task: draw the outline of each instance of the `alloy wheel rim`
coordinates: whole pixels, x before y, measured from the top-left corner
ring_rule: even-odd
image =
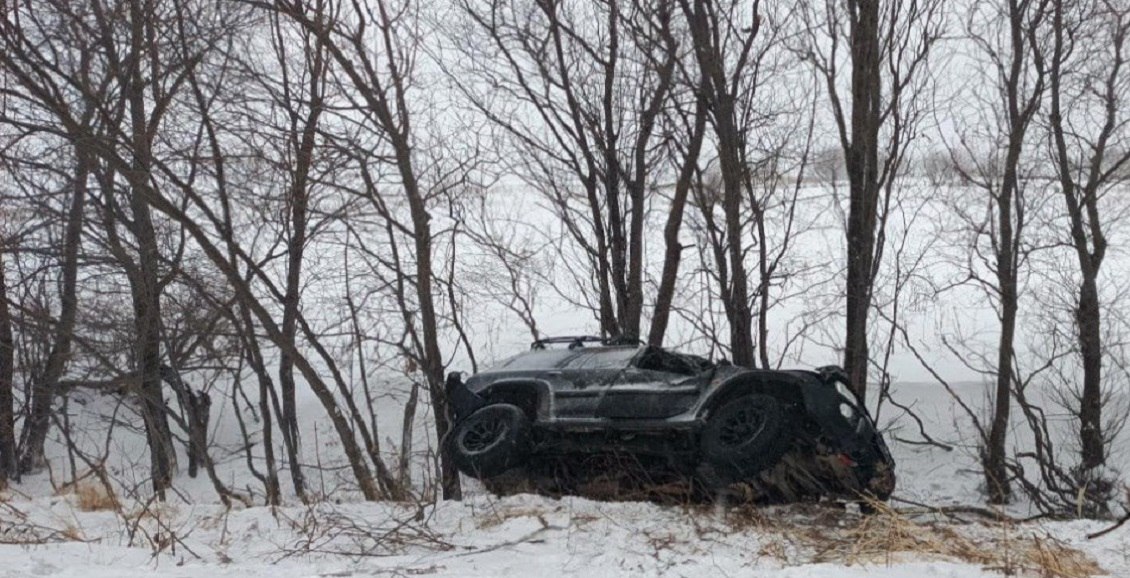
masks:
[[[475,454],[485,452],[499,443],[505,436],[509,428],[507,424],[501,419],[480,420],[467,429],[461,437],[461,445],[466,452]]]
[[[731,447],[739,446],[757,437],[765,427],[765,417],[762,411],[750,408],[743,408],[727,418],[720,428],[719,439],[724,446]]]

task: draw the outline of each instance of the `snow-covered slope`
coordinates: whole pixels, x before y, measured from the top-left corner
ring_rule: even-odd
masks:
[[[108,513],[75,515],[63,499],[54,504],[14,502],[42,524],[73,524],[76,538],[94,541],[0,548],[0,576],[47,576],[97,578],[125,578],[154,575],[177,577],[249,576],[263,577],[416,575],[439,576],[702,576],[831,577],[872,576],[966,577],[1000,575],[989,566],[1009,563],[1001,544],[1010,544],[1013,567],[1033,566],[1039,558],[1026,553],[1035,542],[1061,557],[1077,546],[1113,576],[1130,576],[1127,557],[1130,535],[1125,529],[1091,542],[1082,537],[1102,524],[1085,522],[1006,527],[958,526],[953,530],[930,530],[931,541],[945,539],[970,551],[962,556],[934,554],[939,544],[924,543],[915,551],[897,551],[911,522],[892,523],[882,515],[868,522],[857,515],[805,507],[774,507],[754,512],[671,508],[635,503],[602,503],[576,498],[558,500],[521,496],[496,501],[483,497],[421,509],[375,504],[250,509],[226,512],[217,507],[171,507],[157,515],[177,538],[157,557],[143,533],[157,527],[153,517],[147,520],[129,548],[129,524]]]

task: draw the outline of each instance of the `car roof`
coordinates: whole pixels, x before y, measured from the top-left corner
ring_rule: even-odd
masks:
[[[634,353],[640,350],[640,345],[620,346],[580,347],[575,348],[545,349],[527,351],[503,360],[484,372],[511,371],[530,371],[559,368],[567,365],[571,361],[578,357],[596,354],[619,354]]]

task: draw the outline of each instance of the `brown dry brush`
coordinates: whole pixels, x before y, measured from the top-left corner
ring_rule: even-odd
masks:
[[[949,516],[937,508],[896,509],[881,502],[872,502],[873,514],[862,516],[845,516],[843,511],[802,506],[788,506],[785,510],[769,512],[762,508],[743,506],[727,510],[723,522],[732,530],[757,534],[760,544],[760,553],[780,559],[787,565],[818,563],[845,565],[883,565],[921,559],[947,560],[971,564],[1006,575],[1031,575],[1052,578],[1082,578],[1107,574],[1105,570],[1089,556],[1052,536],[1037,526],[1003,517],[988,516],[972,522]],[[701,518],[701,511],[690,513]]]
[[[860,523],[844,530],[819,528],[809,536],[812,545],[817,548],[813,561],[847,564],[885,564],[897,561],[904,556],[935,556],[974,564],[1008,575],[1030,572],[1036,575],[1057,578],[1079,578],[1107,574],[1090,556],[1044,532],[1024,526],[1015,526],[1008,520],[985,524],[977,529],[930,521],[915,521],[883,503],[875,502],[876,514],[861,518]]]
[[[46,526],[32,520],[29,515],[12,504],[5,501],[0,501],[0,545],[15,545],[19,546],[38,545],[67,542],[82,542],[93,541],[86,538],[78,528],[68,525],[61,528]]]
[[[599,501],[645,501],[672,506],[709,503],[734,504],[769,504],[819,501],[830,495],[851,497],[865,493],[866,489],[854,485],[850,475],[844,475],[843,466],[826,452],[799,448],[786,454],[777,465],[749,479],[729,484],[721,484],[707,473],[694,471],[684,465],[671,464],[665,457],[615,452],[546,457],[529,460],[526,465],[484,482],[488,491],[500,496],[529,493],[551,496],[576,495]]]

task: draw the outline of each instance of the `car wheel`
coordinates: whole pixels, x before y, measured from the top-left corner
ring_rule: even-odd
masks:
[[[521,409],[514,405],[501,403],[482,407],[457,423],[449,438],[448,450],[455,465],[462,472],[470,476],[481,479],[494,477],[520,464],[528,452],[530,433],[529,419]]]
[[[740,397],[723,404],[709,415],[702,433],[700,444],[704,460],[725,480],[731,482],[754,475],[776,464],[791,446],[792,438],[784,405],[777,399],[767,395],[755,394]]]

